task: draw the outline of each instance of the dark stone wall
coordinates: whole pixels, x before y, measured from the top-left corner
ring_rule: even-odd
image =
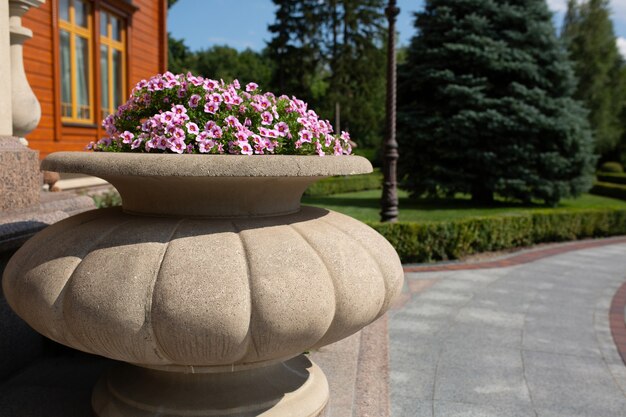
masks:
[[[0,384],[23,368],[39,358],[43,352],[43,337],[33,330],[11,310],[2,292],[0,290]],[[14,252],[11,251],[7,252],[0,252],[0,277],[2,274],[8,261]]]

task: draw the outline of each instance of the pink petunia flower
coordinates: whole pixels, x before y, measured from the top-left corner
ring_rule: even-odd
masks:
[[[207,102],[204,107],[204,111],[207,113],[214,114],[218,111],[219,105],[219,103],[211,102]]]
[[[273,121],[273,117],[271,113],[267,111],[266,111],[261,114],[261,123],[264,125],[271,125],[271,124]]]
[[[278,122],[274,127],[274,129],[278,131],[280,136],[283,137],[285,137],[289,132],[289,128],[286,122]]]
[[[199,129],[196,123],[190,122],[189,122],[184,126],[186,126],[188,133],[192,134],[193,135],[198,135],[199,133]]]
[[[181,154],[186,150],[186,146],[184,140],[180,138],[177,138],[172,141],[171,142],[169,148],[171,151],[176,153]]]
[[[201,96],[197,94],[193,94],[190,98],[188,102],[188,103],[191,108],[196,108],[199,104],[200,101],[202,97]]]
[[[188,113],[187,112],[187,108],[186,110],[185,106],[178,104],[180,105],[176,105],[172,106],[172,109],[171,109],[174,114],[180,115]]]
[[[128,144],[132,143],[134,138],[134,134],[128,131],[124,131],[120,136],[122,139],[122,141],[124,144]]]
[[[212,93],[214,94],[209,94],[207,98],[207,101],[219,104],[220,103],[223,101],[223,96],[217,93]]]
[[[300,140],[301,141],[305,143],[310,143],[312,139],[312,137],[311,132],[305,129],[304,129],[299,132]]]
[[[235,135],[238,141],[247,141],[247,140],[250,135],[244,130],[239,130]]]
[[[164,150],[168,148],[170,144],[170,141],[165,137],[161,137],[157,139],[157,149],[162,150]]]
[[[238,145],[241,150],[241,154],[246,155],[251,155],[254,153],[252,148],[248,142],[246,141],[238,141],[237,143]]]
[[[255,82],[251,82],[246,85],[246,92],[252,92],[257,90],[258,88],[258,84],[254,83]]]
[[[210,133],[213,138],[221,138],[223,133],[221,127],[216,125],[211,129]]]
[[[138,138],[134,140],[131,145],[131,149],[136,149],[140,147],[142,143],[142,139]]]
[[[224,120],[229,127],[236,127],[241,125],[241,124],[237,118],[237,117],[231,115],[231,116],[226,117]]]
[[[211,91],[217,88],[219,84],[218,83],[216,80],[208,79],[203,81],[205,82],[204,83],[203,88],[208,91]]]
[[[199,143],[199,151],[202,153],[208,153],[215,147],[216,143],[215,141],[211,140],[204,140]]]

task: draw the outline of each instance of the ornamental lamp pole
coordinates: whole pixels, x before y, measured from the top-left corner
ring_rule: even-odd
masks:
[[[383,173],[384,177],[383,188],[383,192],[381,202],[381,222],[396,222],[398,218],[397,173],[397,161],[399,157],[398,146],[396,139],[396,66],[395,43],[395,22],[400,10],[396,5],[396,0],[390,0],[385,10],[389,25],[388,33],[387,80],[386,109],[386,135],[383,146]]]

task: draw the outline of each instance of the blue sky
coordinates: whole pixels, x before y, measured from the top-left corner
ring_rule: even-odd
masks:
[[[168,29],[175,38],[182,38],[193,51],[216,45],[228,45],[239,50],[249,48],[259,51],[271,37],[266,28],[274,19],[274,7],[271,0],[179,0],[170,10],[168,17]],[[420,10],[423,5],[423,0],[396,0],[401,12],[398,18],[397,26],[401,45],[406,45],[415,32],[413,28],[413,12]],[[626,0],[611,0],[615,30],[618,37],[618,46],[626,58]],[[555,23],[559,26],[562,21],[563,13],[566,9],[566,0],[547,0],[549,6],[555,13]]]

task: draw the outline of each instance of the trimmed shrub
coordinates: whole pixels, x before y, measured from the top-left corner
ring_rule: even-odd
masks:
[[[342,193],[370,190],[382,188],[383,175],[380,171],[376,170],[370,174],[347,176],[342,176],[323,179],[313,184],[305,191],[304,196],[319,197]]]
[[[553,242],[586,238],[626,234],[626,209],[551,210],[547,209],[525,214],[493,216],[428,223],[403,222],[395,223],[367,223],[384,236],[395,248],[403,262],[427,262],[439,260],[457,259],[475,253],[507,249],[545,242]]]
[[[597,176],[597,180],[601,182],[626,185],[626,174],[612,173],[599,173]]]
[[[122,204],[122,199],[118,192],[114,190],[110,190],[112,191],[108,191],[98,194],[92,195],[91,197],[94,201],[96,208],[106,208],[110,207],[119,206]]]
[[[593,187],[590,191],[591,194],[599,195],[607,197],[610,197],[622,200],[626,200],[626,185],[623,185],[606,182],[596,182]]]
[[[624,171],[623,166],[618,162],[604,162],[600,167],[598,171],[604,173],[623,173]]]

